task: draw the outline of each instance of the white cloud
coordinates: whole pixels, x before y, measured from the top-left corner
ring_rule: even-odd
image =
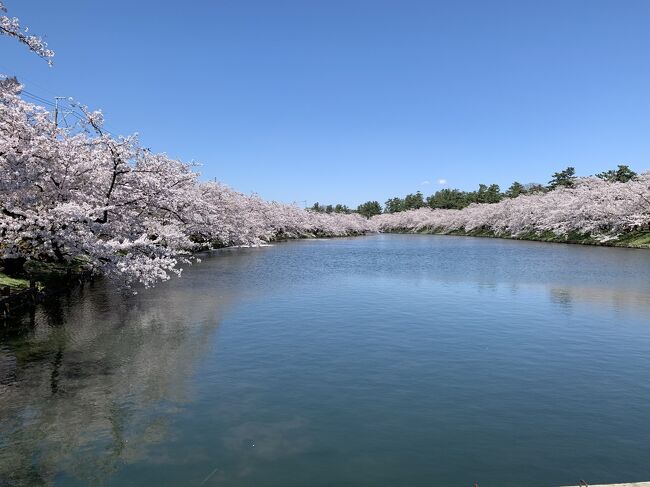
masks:
[[[429,185],[430,183],[430,181],[426,180],[424,181],[423,182],[422,180],[421,185]]]
[[[440,185],[446,185],[448,180],[440,178],[442,179],[438,179],[437,182]]]

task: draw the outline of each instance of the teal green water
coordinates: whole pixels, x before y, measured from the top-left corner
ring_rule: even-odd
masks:
[[[221,486],[429,486],[544,487],[574,484],[582,477],[593,483],[650,480],[650,251],[603,248],[460,237],[380,235],[360,238],[290,242],[264,248],[223,250],[184,271],[184,276],[134,296],[117,293],[98,282],[22,318],[23,326],[3,329],[0,336],[0,485]]]

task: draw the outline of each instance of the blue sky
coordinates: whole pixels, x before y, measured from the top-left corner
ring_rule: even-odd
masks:
[[[448,187],[471,189],[482,183],[499,183],[504,189],[514,180],[546,183],[551,173],[573,164],[580,174],[590,174],[626,163],[638,170],[650,169],[650,2],[643,0],[519,0],[515,1],[351,0],[231,0],[168,2],[164,1],[6,0],[6,7],[35,33],[43,34],[56,53],[54,69],[8,38],[0,38],[0,72],[18,75],[29,91],[46,98],[68,95],[105,112],[107,128],[118,133],[140,132],[144,145],[179,158],[200,162],[204,179],[216,177],[239,190],[283,201],[345,203],[351,205],[422,190],[426,195],[441,187],[437,181],[444,178]]]

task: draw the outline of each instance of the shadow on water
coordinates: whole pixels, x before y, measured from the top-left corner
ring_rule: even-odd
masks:
[[[45,302],[0,331],[0,485],[25,486],[52,485],[60,472],[82,481],[83,485],[102,485],[121,465],[146,459],[150,446],[173,434],[169,427],[170,417],[180,412],[193,398],[191,379],[195,365],[210,350],[221,317],[237,294],[238,282],[230,278],[229,288],[217,285],[206,273],[216,269],[209,266],[185,280],[176,280],[136,295],[117,292],[104,282],[99,281]],[[226,272],[238,263],[231,258],[218,267]]]

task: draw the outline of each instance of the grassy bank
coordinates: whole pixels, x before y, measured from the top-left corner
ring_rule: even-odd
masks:
[[[8,276],[0,271],[0,288],[9,287],[12,292],[23,290],[29,288],[29,280],[27,279]]]
[[[0,271],[0,322],[4,322],[15,310],[21,310],[27,306],[35,304],[39,297],[39,292],[37,286],[31,287],[29,280],[21,277],[12,277]]]
[[[46,297],[68,290],[92,276],[81,260],[76,260],[69,263],[61,264],[33,261],[29,261],[16,272],[15,264],[7,266],[14,272],[7,273],[2,266],[5,262],[0,261],[0,320],[4,320],[26,308],[34,305]]]
[[[610,239],[605,240],[596,238],[592,235],[573,232],[566,235],[558,235],[550,231],[541,233],[535,232],[531,232],[514,236],[506,234],[498,234],[493,231],[484,229],[477,229],[469,231],[462,230],[446,231],[439,229],[424,229],[416,232],[402,229],[384,233],[401,233],[406,234],[411,233],[441,235],[466,236],[534,241],[571,244],[617,247],[650,249],[650,232],[631,232],[611,237]]]

